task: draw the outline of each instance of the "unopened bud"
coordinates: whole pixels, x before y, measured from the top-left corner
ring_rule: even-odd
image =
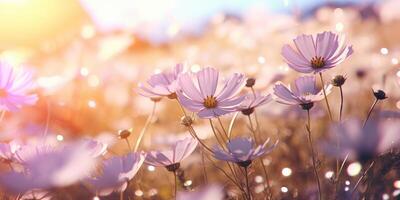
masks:
[[[249,87],[253,87],[255,85],[256,79],[254,78],[248,78],[246,81],[246,85],[244,86]]]
[[[332,84],[337,87],[339,87],[343,85],[345,83],[346,79],[345,77],[341,75],[339,75],[335,76],[332,80]]]
[[[381,100],[383,100],[387,98],[386,93],[382,90],[376,90],[378,91],[373,91],[373,93],[376,98],[376,99]]]
[[[125,130],[120,130],[118,134],[119,136],[119,138],[124,139],[128,138],[130,136],[131,132],[132,131],[128,130],[124,129]]]
[[[185,126],[187,126],[187,127],[192,125],[193,121],[192,117],[188,116],[183,116],[181,119],[181,124]]]

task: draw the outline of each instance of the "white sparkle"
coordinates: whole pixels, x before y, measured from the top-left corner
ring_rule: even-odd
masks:
[[[89,100],[88,103],[88,107],[93,108],[95,108],[97,104],[96,105],[96,101],[92,100]]]
[[[144,195],[142,194],[144,194],[142,190],[136,190],[135,193],[135,195],[139,197],[142,196]]]
[[[56,136],[57,141],[59,141],[60,142],[64,140],[64,136],[59,134],[57,135]]]
[[[361,164],[357,162],[354,162],[350,164],[347,169],[347,174],[348,172],[349,176],[357,176],[360,172],[362,168]]]
[[[386,48],[381,48],[380,51],[382,55],[387,55],[389,52],[390,51]]]
[[[155,171],[155,167],[151,165],[150,165],[147,167],[148,171],[152,172]]]
[[[192,180],[188,180],[184,182],[184,186],[187,187],[192,185]]]
[[[282,171],[282,175],[288,177],[286,176],[290,176],[292,174],[292,170],[291,169],[286,167],[287,168],[283,168]]]
[[[288,188],[286,187],[281,187],[281,192],[286,193],[288,192]]]
[[[333,177],[334,173],[333,171],[329,171],[325,173],[325,178],[330,179]]]

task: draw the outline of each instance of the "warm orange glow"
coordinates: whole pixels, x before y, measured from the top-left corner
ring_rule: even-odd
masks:
[[[84,14],[80,7],[79,2],[72,0],[4,0],[0,0],[0,24],[1,28],[0,35],[0,50],[17,46],[30,46],[40,44],[45,40],[51,38],[63,37],[63,34],[70,32],[80,24],[84,16]]]

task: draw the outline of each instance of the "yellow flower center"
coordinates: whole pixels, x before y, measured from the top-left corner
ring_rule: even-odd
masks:
[[[311,67],[315,69],[317,69],[321,68],[325,66],[325,61],[323,57],[319,56],[316,56],[312,58],[311,61]]]
[[[7,91],[4,89],[0,89],[0,98],[3,98],[7,96]]]
[[[215,108],[217,105],[217,101],[215,97],[213,96],[207,96],[204,100],[203,105],[207,108]]]

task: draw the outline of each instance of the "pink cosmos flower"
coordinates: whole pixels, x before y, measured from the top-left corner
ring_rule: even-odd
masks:
[[[235,73],[227,80],[222,88],[217,92],[219,73],[216,69],[208,67],[201,70],[195,74],[195,79],[191,73],[185,73],[180,76],[178,80],[181,90],[178,94],[178,98],[182,105],[189,110],[196,113],[201,118],[212,118],[233,112],[237,110],[237,106],[244,100],[244,96],[239,96],[237,95],[243,87],[245,82],[245,78],[243,74]]]
[[[148,153],[147,154],[145,162],[147,164],[155,166],[160,166],[165,167],[170,171],[174,171],[178,169],[180,165],[180,162],[186,158],[193,153],[196,148],[198,144],[198,141],[190,137],[180,140],[176,142],[174,147],[170,150],[160,151],[152,151]]]
[[[17,156],[20,157],[23,168],[23,172],[17,171],[13,171],[0,175],[0,184],[8,191],[15,193],[21,193],[35,189],[49,189],[55,187],[63,187],[75,183],[90,174],[95,167],[96,161],[85,149],[85,147],[80,144],[70,144],[66,147],[50,148],[48,146],[22,147],[23,151],[17,151]],[[78,171],[77,166],[79,166]]]
[[[222,160],[236,163],[242,167],[246,167],[250,165],[253,160],[263,155],[271,152],[276,146],[278,142],[268,147],[266,147],[269,142],[269,139],[264,142],[263,144],[258,146],[254,149],[254,143],[252,139],[246,138],[242,138],[238,137],[227,142],[227,152],[219,146],[214,148],[214,157],[219,160]]]
[[[222,200],[225,198],[225,194],[222,187],[218,185],[209,185],[209,186],[202,188],[198,191],[188,192],[179,192],[177,196],[177,200]]]
[[[104,161],[101,175],[95,178],[90,178],[87,180],[88,182],[96,192],[99,196],[106,196],[110,194],[114,191],[119,191],[117,192],[125,191],[128,185],[128,181],[130,181],[136,174],[142,165],[145,159],[145,154],[141,152],[139,153],[131,153],[124,156],[114,157]]]
[[[173,99],[177,98],[176,97],[176,93],[179,88],[177,81],[178,76],[184,72],[184,66],[181,64],[177,64],[173,70],[172,72],[168,71],[152,75],[148,81],[147,82],[148,86],[141,84],[139,86],[140,89],[139,94],[145,97],[152,98],[156,98],[167,97]]]
[[[29,90],[33,89],[34,84],[32,80],[32,74],[31,72],[15,69],[10,65],[4,62],[0,62],[0,109],[8,111],[16,111],[24,105],[31,105],[35,104],[38,99],[37,95],[33,94],[29,94]]]
[[[272,99],[270,94],[266,95],[262,95],[258,92],[254,93],[250,93],[245,96],[245,100],[242,102],[238,108],[244,115],[249,115],[254,112],[254,109],[259,106],[263,105],[271,101]]]
[[[324,99],[324,95],[322,89],[317,89],[316,85],[316,81],[314,76],[304,76],[296,79],[293,84],[289,86],[285,86],[282,82],[277,82],[273,89],[273,94],[276,101],[283,104],[292,105],[299,105],[303,107],[303,109],[310,109],[313,105],[314,102],[319,101]],[[325,88],[327,95],[331,93],[332,86],[330,83],[327,87],[326,85]]]
[[[353,53],[352,46],[346,45],[344,36],[338,35],[331,32],[324,32],[317,34],[316,38],[311,35],[299,35],[294,39],[294,43],[297,51],[293,49],[290,45],[286,44],[282,49],[282,55],[289,66],[290,67],[295,70],[302,73],[312,73],[310,72],[318,73],[328,69],[334,67],[342,62],[349,56]]]

